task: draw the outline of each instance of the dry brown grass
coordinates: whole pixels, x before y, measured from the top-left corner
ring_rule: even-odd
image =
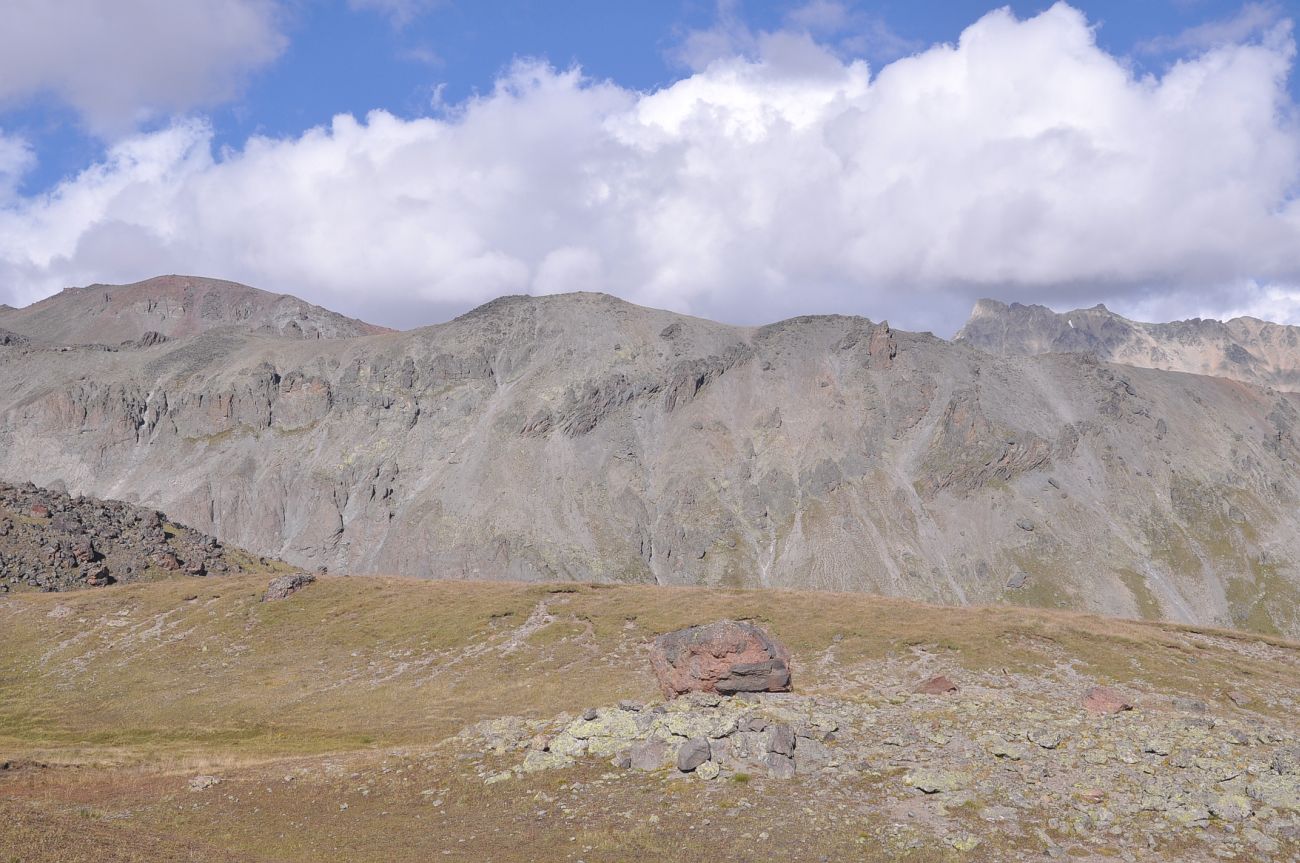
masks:
[[[750,618],[771,626],[800,660],[820,655],[835,641],[836,663],[827,669],[806,660],[797,669],[797,685],[808,690],[835,688],[845,665],[890,657],[922,645],[971,670],[1034,671],[1066,657],[1098,679],[1141,683],[1175,692],[1202,693],[1207,682],[1248,675],[1258,682],[1285,682],[1297,673],[1295,644],[1249,636],[1284,659],[1204,649],[1185,637],[1193,628],[1101,618],[1086,614],[997,607],[957,609],[855,594],[585,585],[564,586],[329,577],[285,602],[261,603],[262,576],[170,581],[71,594],[27,595],[0,600],[0,752],[144,753],[169,758],[211,753],[296,754],[428,742],[482,717],[513,713],[541,716],[655,693],[642,651],[657,633],[722,617]],[[528,617],[544,606],[555,620],[531,627]]]
[[[801,780],[776,792],[768,781],[675,784],[600,778],[607,767],[596,764],[486,787],[475,772],[435,745],[476,719],[513,713],[543,717],[621,699],[654,697],[645,646],[657,633],[722,617],[752,618],[770,627],[793,650],[797,689],[854,697],[851,670],[921,650],[958,669],[1048,673],[1065,661],[1092,678],[1175,694],[1214,698],[1237,686],[1295,688],[1300,648],[1282,640],[1069,613],[999,607],[954,609],[855,594],[586,585],[538,585],[327,577],[282,603],[260,603],[264,575],[132,585],[71,594],[11,596],[0,601],[0,757],[23,768],[0,773],[0,862],[60,860],[588,860],[804,859],[943,860],[951,848],[888,848],[862,839],[875,814],[832,812],[840,821],[801,815],[779,837],[772,824],[790,820],[786,806],[815,804],[820,789]],[[201,772],[227,777],[221,785],[200,794],[188,792],[187,778]],[[714,829],[701,826],[701,813],[712,813]]]

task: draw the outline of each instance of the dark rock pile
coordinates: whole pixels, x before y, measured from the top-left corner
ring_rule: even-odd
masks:
[[[214,538],[181,525],[169,523],[162,513],[122,502],[72,496],[36,486],[0,483],[0,593],[23,590],[59,591],[144,580],[173,575],[201,576],[231,573],[267,572],[276,565],[235,548],[225,547]]]

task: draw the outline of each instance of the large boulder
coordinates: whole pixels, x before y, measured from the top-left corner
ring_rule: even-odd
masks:
[[[742,692],[788,692],[791,684],[790,657],[788,650],[763,629],[748,623],[724,620],[659,635],[653,644],[651,662],[664,697],[670,699],[689,692],[714,692],[726,695]]]

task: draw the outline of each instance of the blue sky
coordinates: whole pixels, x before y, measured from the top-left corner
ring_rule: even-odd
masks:
[[[1012,2],[1006,8],[971,0],[757,2],[543,2],[527,0],[122,0],[107,19],[95,0],[0,2],[0,242],[0,301],[26,302],[78,280],[118,280],[171,268],[242,279],[390,322],[442,318],[498,293],[593,287],[641,301],[735,320],[819,310],[893,316],[919,328],[951,331],[977,294],[1068,305],[1104,301],[1148,317],[1249,312],[1290,320],[1300,309],[1300,263],[1285,247],[1300,244],[1299,153],[1292,3],[1191,0]],[[767,252],[809,220],[783,225],[781,211],[798,205],[817,218],[861,221],[823,250]],[[953,127],[941,111],[912,130],[915,142],[895,141],[892,130],[917,116],[918,97],[960,91],[970,117]],[[814,181],[854,193],[822,211],[828,192],[800,194],[800,158],[819,159],[828,146],[844,174]],[[591,179],[648,209],[567,201],[553,174]],[[265,222],[257,238],[243,234],[244,204],[220,191],[238,185],[300,204],[299,216],[270,204],[254,210]],[[1133,230],[1106,239],[1105,221],[1127,211],[1144,225],[1168,221],[1167,235],[1106,258]],[[521,206],[547,212],[532,225],[466,178],[506,177]],[[898,159],[955,134],[981,141],[977,150],[938,149],[904,172]],[[965,164],[984,166],[979,189],[946,201]],[[358,266],[321,264],[339,248],[339,237],[355,237]],[[1170,167],[1184,163],[1200,191],[1181,188]],[[294,237],[279,250],[258,245],[269,231]],[[334,209],[345,193],[372,217]],[[953,218],[942,234],[926,218],[927,209]],[[739,122],[766,124],[736,146]],[[1054,233],[1030,245],[1027,238],[1045,218]],[[761,218],[736,208],[785,202]],[[840,138],[877,162],[866,172]],[[1059,95],[1036,93],[1038,78],[1059,82]],[[893,171],[909,186],[872,184]],[[355,117],[359,129],[336,127],[337,115]],[[1122,198],[1137,188],[1146,196],[1127,209]],[[676,233],[694,223],[695,248]],[[403,195],[403,170],[420,193]],[[299,234],[331,238],[310,247]],[[783,138],[790,124],[809,136]],[[1223,238],[1248,223],[1252,234]],[[370,237],[365,224],[389,225]]]

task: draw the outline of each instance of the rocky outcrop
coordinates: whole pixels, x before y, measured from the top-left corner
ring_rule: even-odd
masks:
[[[168,521],[162,513],[121,502],[78,497],[30,485],[0,484],[0,593],[29,590],[58,591],[145,580],[172,573],[197,576],[261,572],[282,564],[265,561],[190,528]]]
[[[1000,677],[963,694],[955,707],[901,694],[880,703],[825,696],[758,693],[727,697],[696,693],[664,703],[589,709],[580,719],[531,720],[513,716],[485,721],[462,731],[454,744],[479,751],[481,779],[490,786],[541,771],[569,769],[586,760],[602,760],[624,770],[649,772],[678,781],[786,780],[811,788],[846,787],[861,795],[864,781],[880,796],[879,811],[918,811],[905,801],[936,797],[946,806],[1000,807],[1020,818],[1051,818],[1063,833],[1080,836],[1164,834],[1171,830],[1194,830],[1197,837],[1243,834],[1250,859],[1300,838],[1300,778],[1292,736],[1282,722],[1212,710],[1203,703],[1190,716],[1186,699],[1152,697],[1152,709],[1112,715],[1078,714],[1077,699],[1043,685]],[[964,851],[980,844],[974,836],[957,836]]]
[[[316,581],[316,576],[306,573],[295,573],[288,575],[277,577],[270,582],[263,596],[263,602],[284,600],[293,594]]]
[[[788,650],[763,629],[752,624],[733,621],[720,621],[659,635],[651,648],[651,663],[661,690],[667,699],[691,692],[733,694],[739,692],[781,692],[790,690],[791,680],[790,657]]]

